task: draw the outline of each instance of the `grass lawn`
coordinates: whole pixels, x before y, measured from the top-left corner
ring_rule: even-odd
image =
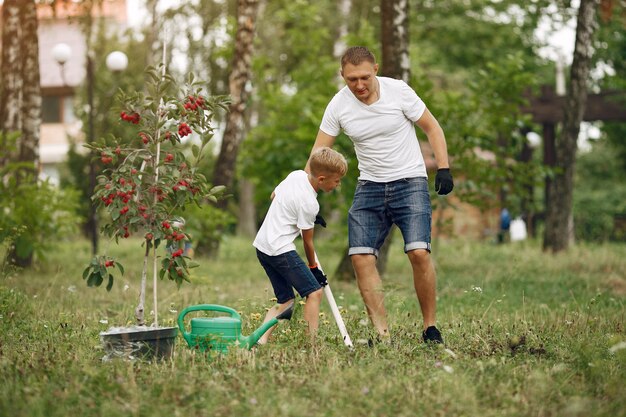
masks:
[[[445,348],[427,347],[420,341],[421,315],[412,287],[411,272],[399,239],[395,239],[385,279],[386,302],[392,334],[391,343],[368,343],[374,336],[355,283],[329,280],[356,349],[345,349],[327,304],[323,303],[321,328],[317,344],[311,345],[305,336],[301,305],[291,321],[279,325],[272,343],[252,351],[232,350],[228,355],[210,358],[187,348],[179,335],[173,360],[161,363],[104,361],[98,333],[112,326],[131,325],[138,292],[142,250],[134,239],[109,249],[119,257],[127,271],[108,294],[104,288],[88,288],[80,276],[90,257],[88,241],[62,242],[36,270],[16,272],[0,280],[0,416],[421,416],[626,416],[626,245],[578,245],[565,254],[543,254],[536,242],[502,245],[439,240],[433,255],[438,273],[438,322],[446,343]],[[202,265],[193,271],[193,282],[178,289],[172,282],[160,282],[159,324],[175,324],[178,313],[187,306],[204,303],[223,304],[241,311],[246,336],[259,326],[266,309],[272,305],[273,294],[249,240],[226,238],[218,259],[196,259]],[[318,245],[321,260],[328,273],[338,263],[343,245],[329,241]],[[149,294],[147,310],[153,308]]]

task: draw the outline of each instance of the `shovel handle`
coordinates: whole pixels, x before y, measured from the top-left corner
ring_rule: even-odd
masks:
[[[352,342],[348,333],[344,322],[333,295],[329,283],[323,287],[324,293],[331,309],[331,311],[336,322],[341,335],[346,346],[351,349],[353,346]],[[324,272],[316,252],[314,252],[315,261],[322,273]]]
[[[202,304],[198,305],[187,307],[179,314],[178,319],[178,324],[180,331],[185,335],[190,334],[184,331],[184,319],[186,315],[192,312],[199,311],[212,311],[224,313],[228,314],[232,317],[241,320],[240,314],[235,310],[229,307],[219,305],[211,304]]]

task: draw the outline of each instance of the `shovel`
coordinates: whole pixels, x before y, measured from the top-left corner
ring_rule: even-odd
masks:
[[[329,284],[327,283],[323,288],[325,295],[331,309],[332,313],[344,342],[345,345],[350,348],[353,348],[353,345],[335,300]],[[316,253],[315,254],[315,259],[319,269],[324,272],[321,264]]]

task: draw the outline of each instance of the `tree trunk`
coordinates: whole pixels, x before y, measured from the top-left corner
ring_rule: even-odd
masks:
[[[333,50],[334,56],[338,59],[341,57],[347,48],[345,39],[348,34],[348,25],[350,13],[352,9],[352,0],[342,0],[338,2],[338,10],[337,10],[341,17],[340,21],[342,22],[338,29],[336,41],[335,41]],[[333,278],[342,281],[353,281],[355,276],[350,257],[348,254],[348,246],[346,245],[341,259],[334,273]],[[341,88],[344,86],[344,81],[338,74],[337,81],[338,87]]]
[[[19,0],[5,0],[2,10],[2,56],[0,72],[1,77],[0,116],[1,131],[0,140],[0,145],[4,149],[8,149],[8,141],[7,134],[14,132],[21,132],[22,126],[21,111],[22,107],[23,79],[20,38],[21,34],[21,10]],[[5,166],[10,160],[15,159],[18,155],[6,155],[0,163],[0,167]]]
[[[381,0],[381,32],[382,54],[382,68],[381,75],[392,78],[400,79],[408,83],[410,76],[410,64],[408,50],[408,45],[409,41],[408,34],[408,17],[409,9],[408,0]],[[380,250],[377,266],[381,276],[385,274],[389,251],[392,242],[395,226],[392,226],[392,229]]]
[[[546,221],[543,246],[544,250],[558,252],[568,249],[572,234],[572,214],[574,171],[577,146],[577,140],[587,99],[587,81],[589,77],[591,62],[593,51],[592,44],[594,32],[596,28],[596,10],[599,4],[599,0],[581,0],[577,22],[575,50],[571,69],[569,86],[565,105],[563,127],[556,144],[556,156],[557,166],[562,170],[557,172],[547,191],[550,196],[550,205],[546,207]]]
[[[36,181],[39,165],[39,140],[41,121],[41,97],[38,38],[36,6],[34,1],[27,1],[22,3],[22,35],[21,44],[22,54],[23,86],[21,114],[23,118],[19,162],[33,163],[30,167],[34,182]]]
[[[39,162],[39,137],[41,121],[41,101],[38,44],[36,6],[34,0],[25,1],[7,0],[3,5],[2,28],[2,92],[0,103],[0,128],[1,146],[7,146],[6,134],[16,131],[20,134],[15,155],[11,155],[11,159],[17,159],[23,166],[17,176],[18,184],[27,181],[36,182]],[[12,264],[22,267],[28,267],[32,264],[33,254],[19,256],[14,245],[8,249],[7,258]],[[1,165],[5,164],[10,160],[4,160]]]
[[[238,7],[238,25],[235,44],[235,51],[229,83],[230,94],[232,99],[227,119],[225,132],[222,141],[220,153],[214,170],[213,181],[214,185],[224,185],[228,188],[233,185],[237,157],[244,130],[244,113],[248,96],[246,85],[250,79],[250,71],[253,49],[253,44],[257,12],[260,0],[239,0]],[[225,209],[229,200],[223,199],[217,203],[219,208]]]
[[[355,278],[354,270],[351,261],[350,257],[348,254],[348,249],[347,246],[341,259],[337,267],[333,276],[332,277],[337,280],[342,281],[353,281]]]
[[[349,19],[350,11],[352,7],[352,0],[340,0],[338,3],[338,11],[341,17],[341,23],[337,31],[337,36],[336,40],[334,44],[333,53],[336,58],[340,58],[347,48],[346,44],[345,39],[348,34],[348,23]]]
[[[381,32],[382,54],[382,66],[381,75],[393,78],[401,79],[408,83],[410,75],[410,65],[408,49],[408,21],[409,7],[408,0],[381,0]]]
[[[244,178],[239,178],[239,192],[237,222],[237,235],[253,239],[258,231],[257,223],[257,214],[255,202],[255,192],[256,188],[254,183]],[[250,131],[257,123],[259,116],[257,106],[253,104],[248,110],[248,114],[246,118],[246,131]],[[263,16],[262,4],[260,4],[259,16]]]
[[[408,0],[381,0],[381,29],[382,63],[381,75],[402,80],[408,83],[410,76],[410,64],[408,50],[408,15],[409,9]],[[354,277],[347,249],[344,256],[340,262],[335,273],[336,279],[350,280]],[[384,275],[387,263],[388,254],[392,240],[393,228],[380,250],[377,265],[380,276]]]
[[[235,176],[236,162],[241,142],[243,138],[245,127],[244,113],[247,105],[248,93],[246,86],[250,79],[250,74],[256,19],[259,6],[259,0],[238,0],[238,24],[235,42],[235,50],[229,82],[229,89],[231,98],[224,136],[223,136],[219,155],[215,167],[212,180],[214,185],[223,185],[230,189],[233,185]],[[215,241],[208,251],[208,257],[216,257],[219,250],[219,241]],[[230,199],[221,199],[215,204],[219,209],[226,210]],[[218,233],[222,228],[218,226]]]
[[[352,6],[352,0],[341,0],[338,4],[338,8],[337,12],[340,14],[342,23],[338,29],[337,36],[334,46],[334,55],[338,60],[345,51],[347,47],[345,41],[345,37],[348,33],[348,25],[349,17]],[[343,255],[333,275],[333,278],[342,281],[353,281],[355,276],[350,257],[348,254],[348,247],[347,245],[343,251]],[[345,85],[343,80],[339,75],[337,81],[339,89]]]
[[[254,238],[257,231],[256,220],[256,213],[254,201],[254,192],[255,188],[253,183],[242,178],[239,182],[239,209],[237,227],[237,235],[250,238]]]

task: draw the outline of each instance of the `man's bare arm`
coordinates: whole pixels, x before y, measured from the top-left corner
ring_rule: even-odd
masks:
[[[426,109],[420,119],[416,123],[426,135],[435,155],[436,162],[439,169],[444,168],[449,168],[449,164],[447,148],[444,132],[436,119],[428,109]]]
[[[317,149],[324,146],[328,147],[332,147],[336,138],[327,134],[321,130],[319,130],[314,144],[311,153]],[[306,173],[310,173],[309,168],[309,164],[308,160],[305,169]]]

